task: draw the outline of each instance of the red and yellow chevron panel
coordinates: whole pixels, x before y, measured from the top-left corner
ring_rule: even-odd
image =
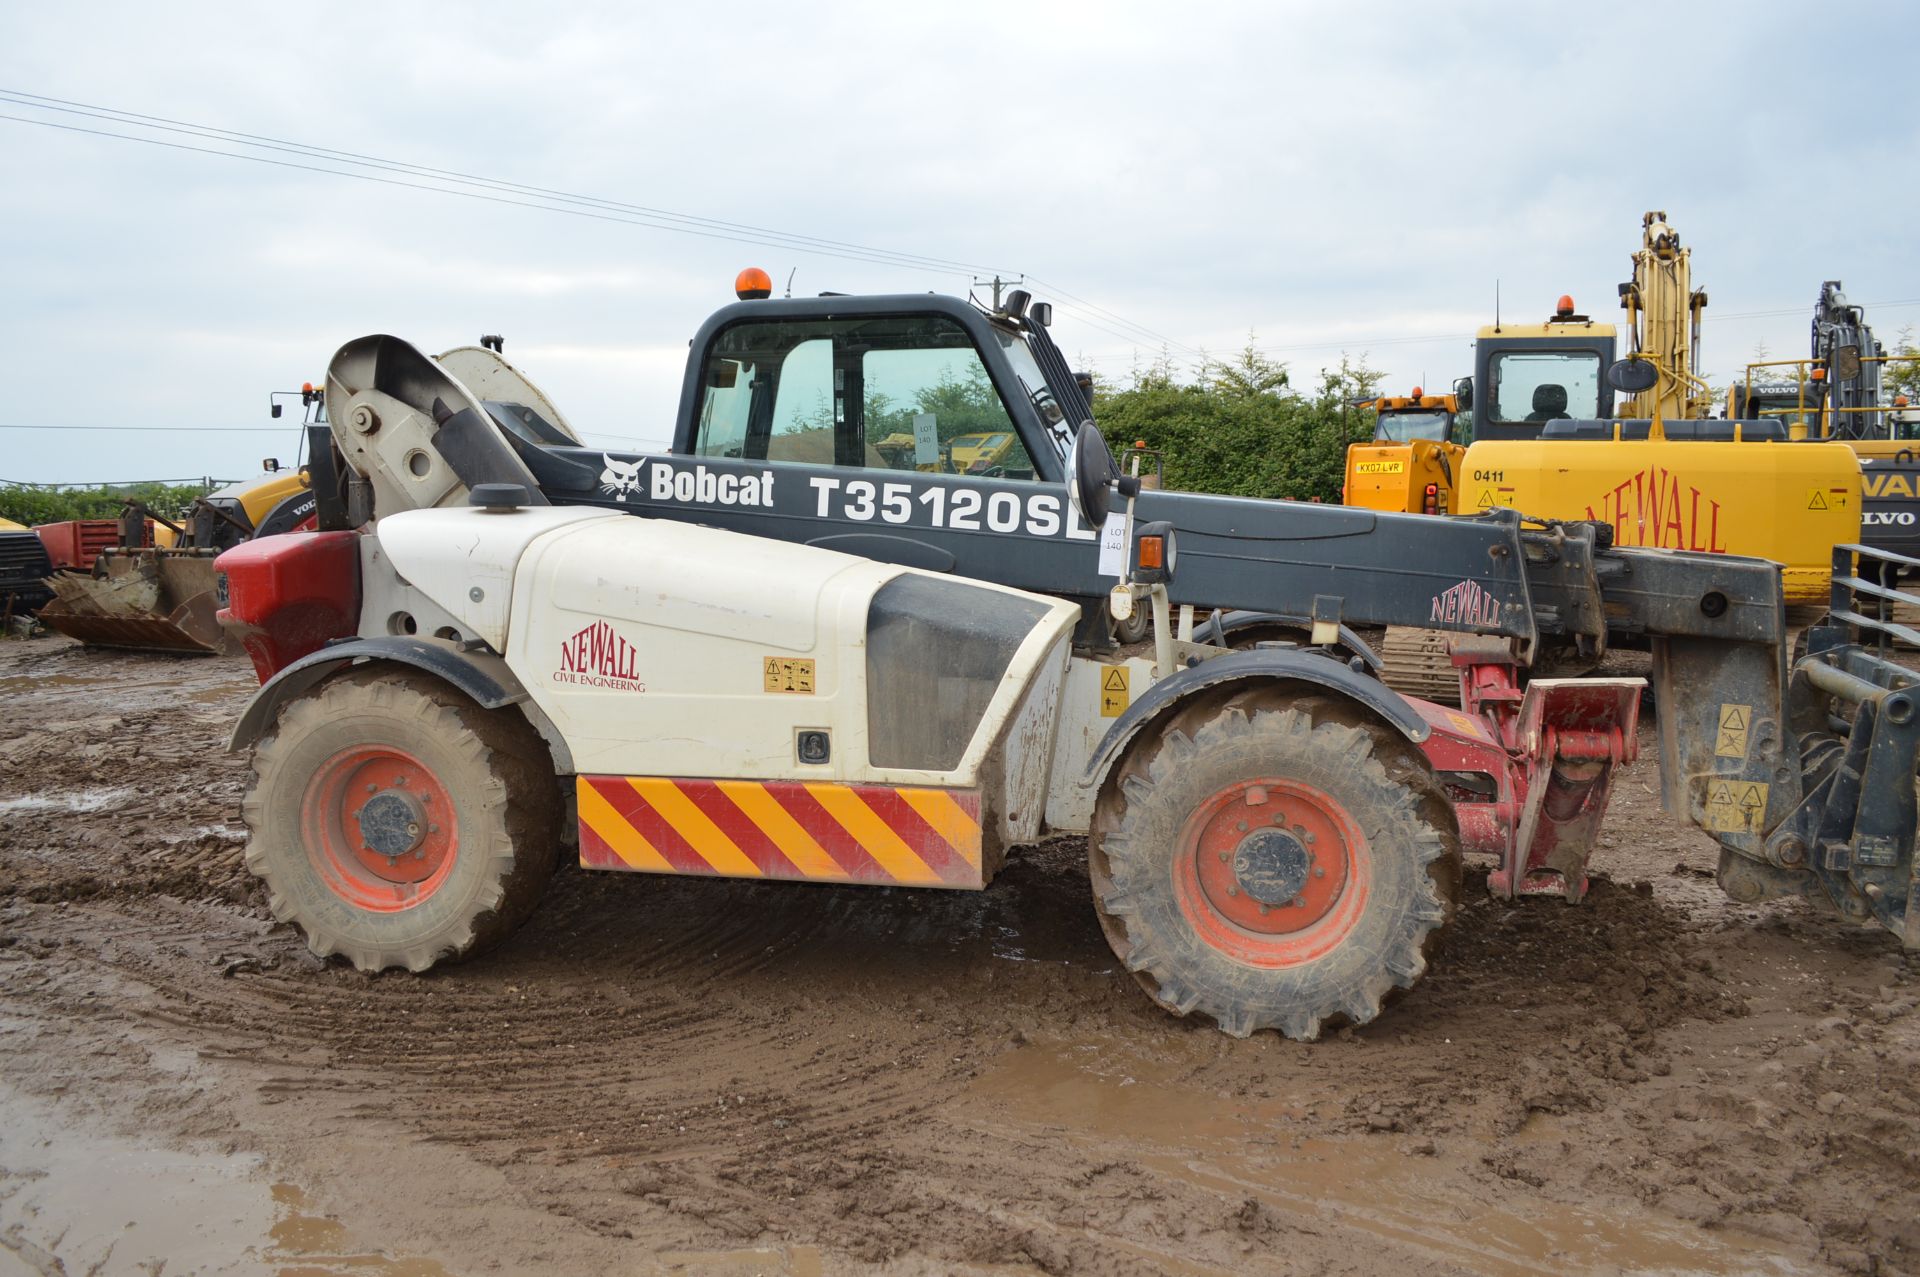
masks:
[[[663,873],[978,889],[982,886],[980,796],[978,791],[831,783],[604,776],[577,777],[580,860],[583,867]]]

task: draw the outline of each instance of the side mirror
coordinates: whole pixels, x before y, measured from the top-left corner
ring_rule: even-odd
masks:
[[[271,417],[277,419],[282,416],[282,405],[274,401],[270,407],[270,413]]]
[[[1069,502],[1087,527],[1097,530],[1103,526],[1110,508],[1115,484],[1122,476],[1122,472],[1097,426],[1090,421],[1082,424],[1068,452],[1066,463]]]
[[[1609,368],[1606,375],[1608,384],[1618,391],[1628,394],[1639,394],[1655,388],[1659,380],[1659,370],[1651,360],[1630,358],[1615,362]]]
[[[1457,379],[1453,384],[1453,388],[1457,401],[1459,410],[1464,412],[1473,409],[1473,378],[1469,376]]]
[[[1034,302],[1028,307],[1027,316],[1029,322],[1043,328],[1050,328],[1053,310],[1051,302]]]
[[[1829,362],[1833,378],[1842,381],[1850,381],[1859,375],[1862,365],[1859,345],[1848,344],[1836,347]]]

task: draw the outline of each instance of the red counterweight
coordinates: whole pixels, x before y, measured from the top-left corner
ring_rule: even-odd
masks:
[[[279,671],[334,639],[358,633],[360,593],[358,533],[351,531],[289,533],[259,538],[225,551],[215,562],[221,605],[217,620],[244,646],[263,684]]]

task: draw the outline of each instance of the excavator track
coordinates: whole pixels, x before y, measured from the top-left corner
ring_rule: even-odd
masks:
[[[1378,649],[1381,660],[1380,678],[1396,692],[1450,706],[1460,704],[1459,671],[1452,663],[1448,647],[1449,632],[1402,626],[1389,626]]]

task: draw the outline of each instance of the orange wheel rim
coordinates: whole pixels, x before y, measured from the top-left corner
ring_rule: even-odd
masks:
[[[302,801],[302,832],[313,866],[336,896],[356,907],[376,912],[400,912],[420,905],[443,886],[457,859],[458,833],[451,798],[432,772],[411,753],[387,746],[368,746],[341,751],[317,768]]]
[[[1339,946],[1357,926],[1372,886],[1372,862],[1364,835],[1343,807],[1322,789],[1293,780],[1261,779],[1237,782],[1213,794],[1182,826],[1174,866],[1175,896],[1182,915],[1205,944],[1241,963],[1269,970],[1309,963]]]

